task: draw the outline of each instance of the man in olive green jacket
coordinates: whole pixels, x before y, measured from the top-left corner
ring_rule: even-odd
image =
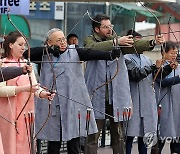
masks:
[[[112,61],[106,61],[102,60],[92,61],[87,62],[85,74],[85,78],[87,87],[90,95],[92,99],[92,104],[94,108],[100,110],[100,112],[95,111],[95,117],[97,124],[99,132],[97,134],[89,135],[85,146],[85,154],[97,154],[98,144],[98,140],[100,132],[103,127],[105,119],[106,118],[104,113],[109,114],[115,118],[109,118],[110,122],[111,136],[111,141],[113,150],[113,154],[125,154],[125,145],[123,127],[123,112],[125,107],[130,108],[132,107],[132,104],[130,92],[128,74],[127,69],[125,63],[123,54],[134,53],[143,53],[143,51],[148,51],[153,49],[156,44],[160,44],[164,42],[164,36],[157,36],[155,40],[133,40],[132,35],[120,37],[115,35],[115,31],[113,31],[113,26],[110,21],[109,17],[105,15],[97,15],[92,22],[93,34],[85,39],[84,44],[86,48],[91,48],[100,50],[109,51],[117,49],[122,51],[120,57],[116,63],[116,60]],[[98,87],[111,80],[111,82],[102,87],[95,90]],[[113,76],[116,74],[115,79]]]

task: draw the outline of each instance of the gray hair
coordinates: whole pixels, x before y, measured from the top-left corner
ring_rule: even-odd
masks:
[[[47,39],[45,40],[49,40],[49,37],[55,32],[59,31],[63,32],[61,29],[57,28],[54,28],[50,29],[47,33]]]

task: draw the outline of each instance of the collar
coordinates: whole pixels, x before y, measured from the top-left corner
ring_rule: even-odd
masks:
[[[92,34],[95,39],[97,42],[101,42],[104,41],[96,32],[93,31],[93,34]],[[111,35],[113,36],[108,37],[105,41],[111,40],[116,37],[114,36],[116,35]]]

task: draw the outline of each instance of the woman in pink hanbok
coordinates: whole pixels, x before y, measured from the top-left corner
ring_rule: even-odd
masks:
[[[33,69],[30,75],[32,80],[32,88],[30,85],[28,74],[19,76],[13,79],[0,83],[0,115],[4,117],[0,119],[0,129],[2,140],[3,147],[4,151],[4,154],[30,154],[31,149],[30,144],[30,138],[27,132],[27,128],[24,115],[28,115],[28,113],[34,113],[34,94],[40,98],[52,99],[53,95],[38,86]],[[26,64],[27,60],[23,59],[22,56],[24,52],[25,48],[26,42],[19,32],[11,32],[6,38],[4,42],[4,50],[3,67],[7,67],[12,66],[22,67]],[[27,100],[28,102],[22,113],[19,115],[23,107]],[[31,96],[29,100],[28,100],[28,96]],[[16,121],[18,115],[19,117],[18,120]],[[15,120],[16,124],[14,126]],[[30,95],[30,91],[32,94]]]

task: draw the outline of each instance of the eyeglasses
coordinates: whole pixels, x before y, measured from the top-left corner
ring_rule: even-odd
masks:
[[[59,39],[55,41],[58,43],[65,43],[66,42],[66,38],[62,37],[64,38],[59,38]]]
[[[100,28],[107,29],[113,29],[114,25],[101,25]]]

